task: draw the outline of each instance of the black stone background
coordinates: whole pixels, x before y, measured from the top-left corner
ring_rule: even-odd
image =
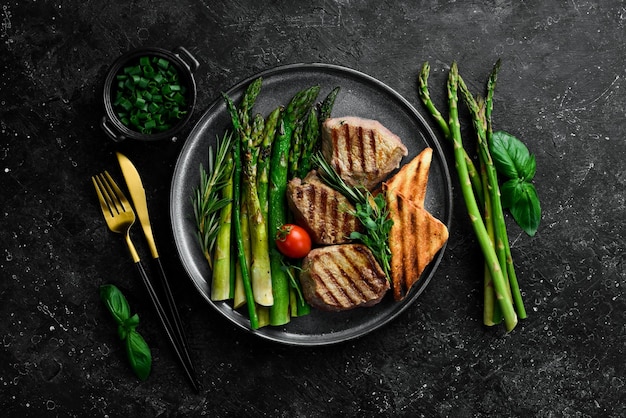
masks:
[[[3,416],[148,417],[201,416],[451,416],[617,417],[626,415],[624,347],[626,342],[624,248],[626,185],[625,105],[626,9],[625,1],[426,1],[312,0],[305,2],[267,1],[119,1],[1,1],[0,6],[0,244],[0,408]],[[185,132],[176,141],[114,144],[99,129],[101,85],[108,66],[121,54],[138,46],[159,46],[170,50],[182,44],[202,62],[196,76],[199,92],[195,121],[222,90],[260,71],[288,63],[321,62],[353,67],[385,82],[421,110],[415,81],[422,62],[430,61],[434,101],[443,104],[447,69],[454,60],[473,91],[480,91],[496,59],[504,60],[495,97],[495,126],[521,137],[537,158],[536,186],[543,204],[541,229],[532,239],[510,225],[512,247],[529,315],[511,334],[481,325],[481,258],[454,178],[454,212],[450,241],[436,276],[414,305],[390,324],[357,340],[326,347],[301,348],[278,345],[247,334],[222,318],[199,296],[178,261],[169,223],[169,188],[174,165],[185,138]],[[106,230],[89,177],[104,169],[116,169],[115,152],[126,152],[142,172],[163,257],[169,269],[205,389],[194,395],[167,344],[120,237]],[[122,287],[142,319],[141,330],[154,351],[154,371],[147,382],[139,382],[131,372],[109,316],[97,295],[98,286],[109,281]]]

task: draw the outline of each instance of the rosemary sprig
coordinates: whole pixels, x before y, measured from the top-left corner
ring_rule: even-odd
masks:
[[[384,194],[379,194],[374,197],[367,191],[369,201],[365,203],[355,203],[355,209],[354,214],[361,222],[364,225],[366,232],[362,233],[353,230],[349,238],[359,240],[370,249],[381,266],[387,277],[390,281],[390,268],[391,251],[388,242],[389,235],[393,222],[389,217],[389,213]]]
[[[345,196],[355,207],[353,213],[365,228],[365,233],[353,231],[349,237],[359,241],[370,249],[389,280],[390,280],[390,267],[391,253],[388,242],[389,234],[394,221],[389,218],[389,212],[383,192],[374,197],[367,189],[348,185],[328,163],[318,151],[313,157],[314,163],[318,170],[319,176],[325,183]]]
[[[232,162],[229,158],[232,142],[232,133],[226,132],[222,139],[217,138],[215,155],[211,145],[208,151],[208,169],[205,169],[204,165],[200,164],[200,184],[191,198],[197,227],[196,234],[203,253],[212,269],[212,255],[219,228],[219,218],[220,210],[229,203],[230,199],[222,197],[220,192],[228,182],[232,169]]]

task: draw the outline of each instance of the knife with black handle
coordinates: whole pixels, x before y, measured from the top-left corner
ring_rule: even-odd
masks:
[[[194,388],[198,390],[199,384],[196,375],[195,367],[189,353],[188,342],[172,292],[156,246],[149,217],[145,190],[139,174],[136,168],[130,160],[118,151],[117,156],[120,167],[134,205],[136,213],[148,244],[155,268],[157,272],[165,296],[167,309],[169,315],[164,322],[164,326],[172,328],[168,331],[173,333],[176,352],[180,360],[188,371],[188,375]],[[156,295],[153,288],[150,296]]]

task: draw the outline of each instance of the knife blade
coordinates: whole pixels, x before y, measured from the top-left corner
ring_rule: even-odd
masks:
[[[149,216],[146,193],[140,176],[134,164],[123,154],[116,152],[117,158],[134,206],[138,218],[148,245],[166,297],[167,304],[174,326],[177,340],[182,348],[188,364],[195,373],[195,368],[189,354],[187,349],[188,345],[186,336],[182,324],[161,260],[159,256],[150,221]]]
[[[158,258],[159,256],[152,230],[148,211],[146,193],[140,176],[134,164],[123,154],[116,152],[119,164],[130,194],[139,220],[150,249],[151,254],[153,258]]]

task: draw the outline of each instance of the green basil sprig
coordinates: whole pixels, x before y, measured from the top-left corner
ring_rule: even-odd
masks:
[[[150,373],[152,360],[150,347],[136,329],[139,323],[139,316],[136,314],[130,316],[130,308],[126,298],[122,293],[115,285],[108,284],[100,286],[99,292],[101,299],[105,304],[118,325],[118,334],[121,340],[125,341],[127,355],[132,368],[137,376],[142,380],[146,380]]]
[[[498,173],[507,179],[500,188],[503,207],[508,208],[517,224],[530,236],[534,236],[538,229],[541,217],[541,207],[537,192],[532,181],[536,171],[536,161],[534,155],[530,154],[527,148],[518,138],[504,131],[493,132],[493,138],[490,148],[491,154]]]

